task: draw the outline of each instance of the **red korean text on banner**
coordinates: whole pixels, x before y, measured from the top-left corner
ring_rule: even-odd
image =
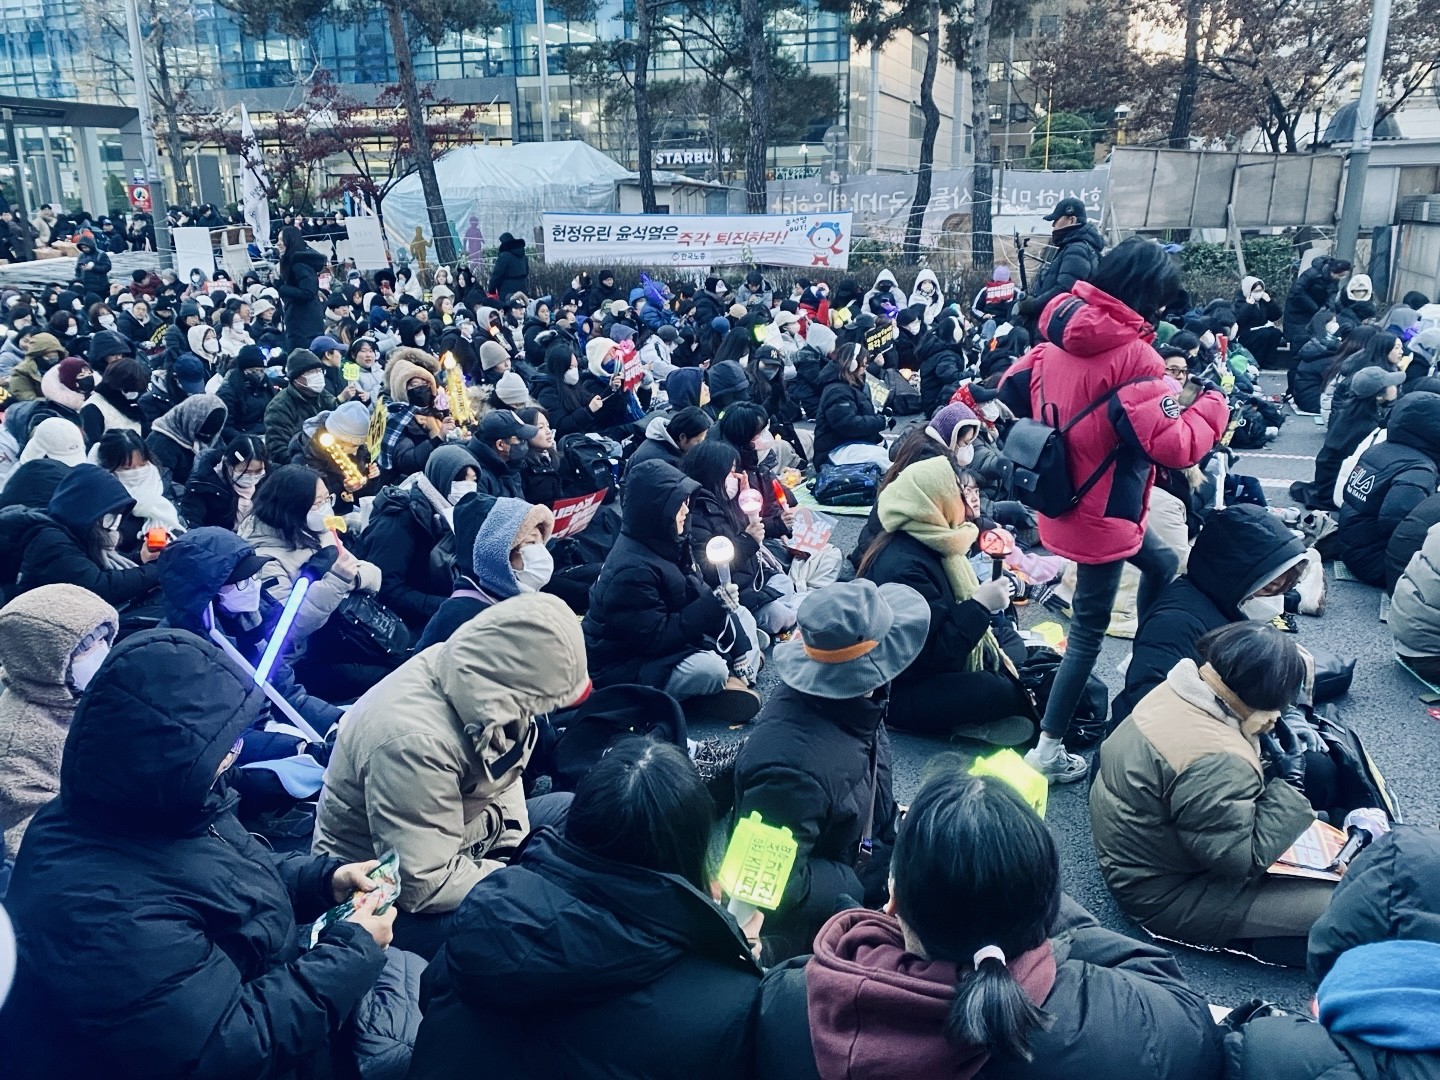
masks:
[[[555,523],[552,539],[563,539],[577,534],[585,528],[598,512],[607,493],[605,489],[587,495],[559,500],[552,505]]]

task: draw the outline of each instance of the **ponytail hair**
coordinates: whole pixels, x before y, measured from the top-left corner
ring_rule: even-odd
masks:
[[[1050,1022],[1045,1012],[1033,1002],[1007,965],[1044,944],[1060,906],[1059,856],[1049,830],[1029,806],[1003,780],[973,776],[956,768],[935,771],[925,782],[902,823],[894,848],[892,875],[897,913],[931,959],[949,961],[957,967],[955,996],[942,1032],[956,1049],[981,1049],[1022,1060],[1031,1060],[1030,1040]]]
[[[984,956],[972,970],[963,961],[958,965],[955,996],[943,1030],[946,1040],[956,1048],[982,1047],[992,1052],[1027,1061],[1034,1057],[1028,1043],[1032,1035],[1048,1026],[1049,1019],[1043,1010],[1035,1005],[998,956]]]

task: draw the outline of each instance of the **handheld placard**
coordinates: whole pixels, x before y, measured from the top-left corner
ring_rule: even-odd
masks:
[[[723,890],[730,898],[728,909],[742,925],[752,917],[757,909],[773,911],[779,906],[798,852],[798,846],[789,829],[765,825],[757,811],[738,822],[718,874],[718,880]]]
[[[722,535],[716,535],[711,538],[706,545],[705,552],[706,560],[716,567],[721,586],[728,586],[731,582],[730,566],[734,558],[735,552],[733,543],[729,538]]]
[[[1043,820],[1048,800],[1049,783],[1044,776],[1025,762],[1023,758],[1013,750],[1003,749],[988,756],[976,759],[969,770],[970,774],[975,776],[988,775],[1000,779],[1017,791]]]
[[[1014,537],[1006,530],[997,526],[980,534],[979,545],[981,551],[992,559],[992,580],[998,580],[1003,570],[1005,560],[1015,549]]]

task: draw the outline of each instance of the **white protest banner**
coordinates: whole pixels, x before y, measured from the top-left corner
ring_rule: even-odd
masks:
[[[255,242],[263,251],[269,243],[271,227],[267,191],[269,184],[261,148],[254,131],[246,106],[242,101],[241,108],[242,155],[245,163],[242,178],[243,194],[243,214],[246,222],[251,227]]]
[[[606,215],[543,213],[545,259],[550,262],[562,262],[708,266],[765,264],[777,266],[820,267],[842,270],[848,267],[852,225],[849,211],[823,214],[737,215]]]
[[[349,253],[354,258],[357,269],[363,270],[388,268],[389,260],[379,219],[374,217],[349,217],[345,222],[349,243]]]
[[[188,280],[191,270],[199,268],[209,279],[213,274],[216,267],[211,231],[204,227],[177,227],[170,230],[175,246],[175,269],[182,282]]]
[[[598,512],[608,491],[602,490],[583,496],[559,500],[552,505],[554,517],[554,528],[551,539],[562,539],[577,534],[585,528]]]

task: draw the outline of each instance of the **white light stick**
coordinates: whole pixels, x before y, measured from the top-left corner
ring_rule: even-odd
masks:
[[[730,565],[735,555],[734,545],[730,539],[722,535],[716,535],[708,541],[705,551],[706,558],[716,569],[722,586],[727,586],[731,584]]]
[[[762,495],[759,491],[752,488],[747,488],[739,493],[737,500],[738,506],[747,516],[752,523],[758,522],[764,500]]]

